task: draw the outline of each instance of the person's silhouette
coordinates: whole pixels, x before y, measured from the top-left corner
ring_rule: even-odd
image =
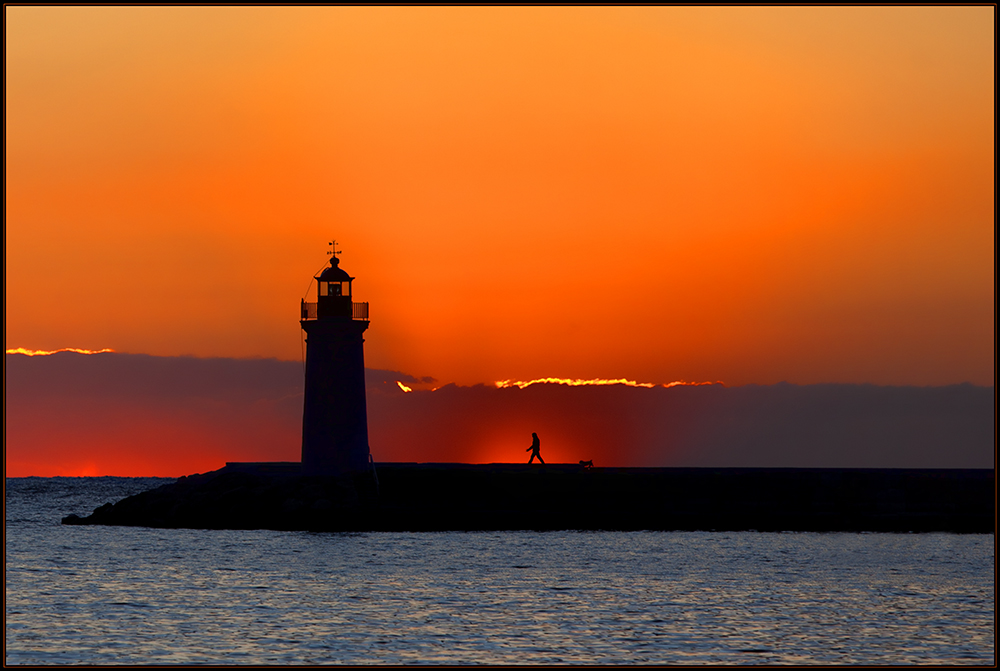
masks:
[[[525,451],[531,451],[532,453],[529,460],[529,465],[537,457],[540,463],[544,465],[544,461],[540,455],[540,442],[537,433],[532,433],[533,440],[532,445]]]

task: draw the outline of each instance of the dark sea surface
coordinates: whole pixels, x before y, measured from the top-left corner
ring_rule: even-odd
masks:
[[[6,664],[310,664],[314,663],[667,664],[811,663],[816,664],[995,664],[994,535],[917,534],[644,532],[334,533],[174,530],[60,525],[60,519],[172,480],[151,478],[10,478],[6,480]]]

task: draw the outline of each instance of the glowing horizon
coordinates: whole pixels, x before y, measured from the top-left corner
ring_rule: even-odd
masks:
[[[912,388],[853,385],[712,387],[676,386],[671,389],[616,385],[570,386],[539,384],[523,391],[480,385],[421,391],[415,379],[413,393],[400,392],[398,372],[366,370],[369,446],[376,462],[511,463],[523,461],[531,432],[540,437],[546,462],[569,463],[590,459],[603,466],[748,466],[747,453],[755,451],[760,458],[780,442],[783,456],[769,465],[876,467],[870,458],[878,452],[883,467],[981,467],[992,459],[995,389],[964,385]],[[81,356],[46,357],[8,356],[6,371],[6,468],[9,477],[70,475],[175,476],[216,470],[229,461],[298,461],[301,453],[303,406],[301,366],[297,363],[272,360],[169,359],[114,354],[105,357]]]

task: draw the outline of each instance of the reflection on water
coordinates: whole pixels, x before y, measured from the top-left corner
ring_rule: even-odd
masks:
[[[7,479],[6,592],[6,663],[416,663],[881,663],[992,664],[994,660],[994,536],[975,535],[535,532],[318,534],[301,532],[161,530],[138,528],[61,527],[61,515],[87,512],[100,504],[159,483],[152,479],[28,479]]]

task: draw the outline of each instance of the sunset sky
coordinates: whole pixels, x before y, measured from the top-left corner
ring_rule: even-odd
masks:
[[[760,383],[993,384],[994,359],[994,7],[888,7],[580,7],[7,7],[6,11],[6,346],[45,349],[75,347],[157,355],[301,358],[298,303],[333,237],[343,244],[342,266],[357,277],[356,299],[371,302],[366,364],[462,384],[545,377]]]

